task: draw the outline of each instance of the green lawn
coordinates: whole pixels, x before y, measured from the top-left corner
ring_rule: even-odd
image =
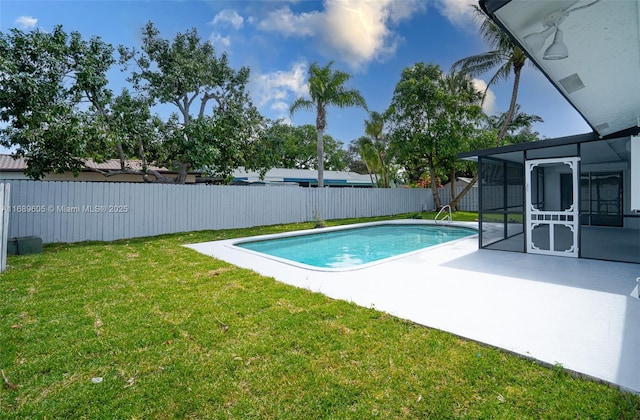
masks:
[[[597,418],[636,419],[640,417],[640,397],[594,382],[575,378],[558,367],[550,369],[499,350],[389,316],[384,313],[286,285],[185,248],[183,244],[312,227],[312,223],[247,229],[198,232],[113,242],[46,246],[44,254],[8,258],[8,270],[0,276],[0,365],[9,383],[0,378],[0,418],[305,418],[542,418]],[[457,218],[475,219],[475,214],[456,214]],[[91,378],[102,378],[102,383],[93,383]]]

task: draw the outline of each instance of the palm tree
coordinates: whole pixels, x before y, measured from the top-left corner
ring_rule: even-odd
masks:
[[[334,61],[332,61],[322,68],[315,62],[311,64],[308,73],[309,92],[311,99],[302,98],[298,98],[291,104],[290,109],[291,114],[301,109],[311,110],[315,109],[316,113],[317,144],[318,164],[318,187],[324,187],[324,178],[323,174],[324,168],[324,156],[323,137],[326,126],[326,110],[328,106],[336,106],[342,108],[352,106],[359,106],[367,110],[366,102],[359,91],[354,89],[347,89],[343,84],[352,77],[348,73],[330,69]]]
[[[371,180],[372,186],[379,186],[379,179],[377,173],[380,165],[379,158],[378,154],[374,147],[370,138],[364,136],[357,139],[358,151],[360,156],[366,167],[369,174]]]
[[[511,100],[509,107],[496,139],[496,146],[500,146],[501,142],[507,131],[516,108],[516,104],[521,72],[526,62],[527,57],[522,49],[500,28],[478,7],[474,5],[476,17],[481,20],[479,32],[481,36],[493,49],[492,51],[468,57],[460,60],[452,65],[452,69],[458,69],[472,76],[477,76],[497,67],[497,70],[488,83],[485,92],[485,96],[488,89],[502,79],[507,80],[513,72],[514,78]]]
[[[513,71],[514,79],[510,104],[496,138],[496,146],[500,146],[509,126],[516,108],[519,84],[522,69],[526,63],[527,56],[521,48],[476,5],[473,5],[476,18],[481,20],[479,32],[482,38],[491,46],[493,50],[459,60],[452,65],[452,72],[457,69],[472,76],[478,76],[496,67],[498,68],[487,84],[482,101],[483,103],[489,87],[501,80],[507,80]],[[478,175],[476,172],[471,181],[450,204],[453,208],[458,203],[477,182]]]
[[[377,156],[377,160],[379,163],[380,176],[383,188],[389,188],[390,186],[389,165],[391,156],[389,152],[389,142],[384,132],[384,115],[378,112],[371,111],[369,120],[365,120],[365,132],[369,137],[369,142]]]

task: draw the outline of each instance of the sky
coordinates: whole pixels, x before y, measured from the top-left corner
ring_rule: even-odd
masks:
[[[333,60],[335,68],[352,74],[347,87],[359,90],[367,102],[369,110],[382,112],[389,106],[395,86],[403,69],[419,62],[438,64],[446,72],[456,60],[488,51],[488,46],[479,38],[470,0],[289,0],[237,1],[143,0],[44,0],[0,0],[0,33],[10,29],[50,31],[59,24],[66,32],[77,31],[86,39],[96,35],[114,46],[140,47],[141,27],[151,20],[159,30],[161,37],[170,40],[178,33],[195,28],[202,39],[211,41],[218,53],[227,52],[232,67],[249,66],[251,73],[249,89],[253,101],[263,115],[273,119],[282,118],[296,125],[315,124],[315,114],[307,111],[289,115],[289,105],[298,97],[308,95],[307,76],[309,65],[315,61],[322,66]],[[545,121],[534,126],[543,138],[552,138],[592,131],[582,118],[533,65],[523,70],[518,97],[522,112],[540,116]],[[326,133],[346,144],[364,134],[364,121],[368,116],[366,111],[358,108],[328,108]],[[484,109],[489,114],[506,111],[510,100],[513,78],[491,87]],[[111,88],[118,93],[126,82],[117,66],[111,72]],[[493,73],[477,76],[476,85],[483,88]]]

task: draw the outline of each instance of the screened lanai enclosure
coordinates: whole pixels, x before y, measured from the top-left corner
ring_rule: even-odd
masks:
[[[479,220],[480,224],[480,247],[490,249],[640,263],[640,215],[631,209],[632,186],[631,155],[632,146],[640,150],[640,138],[629,136],[603,140],[592,134],[576,136],[473,152],[466,155],[478,161],[480,196]],[[640,189],[640,183],[635,183],[636,188]]]
[[[520,47],[527,57],[585,120],[592,129],[592,133],[465,153],[459,157],[478,161],[480,191],[479,220],[481,225],[480,244],[482,248],[551,255],[640,263],[640,137],[640,46],[640,0],[621,1],[607,0],[479,0],[483,12]]]

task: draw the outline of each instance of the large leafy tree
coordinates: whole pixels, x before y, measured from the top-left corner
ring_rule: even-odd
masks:
[[[172,41],[161,38],[158,29],[150,22],[142,29],[142,46],[139,50],[120,47],[121,63],[126,66],[133,64],[130,80],[136,90],[147,97],[155,104],[172,104],[177,110],[166,124],[164,136],[167,145],[158,159],[160,163],[178,170],[176,182],[183,183],[190,169],[202,170],[210,175],[228,177],[232,170],[240,165],[254,169],[266,160],[256,161],[248,152],[257,150],[255,143],[262,140],[261,132],[265,127],[266,123],[252,103],[245,88],[249,77],[249,69],[245,66],[236,71],[230,67],[226,54],[217,55],[212,44],[208,41],[203,42],[195,29],[182,33],[178,33]]]
[[[111,117],[111,103],[113,94],[107,87],[106,73],[114,62],[112,46],[95,37],[84,41],[78,32],[67,33],[58,25],[50,33],[41,31],[23,32],[16,29],[0,34],[0,120],[5,124],[0,131],[0,141],[5,147],[16,147],[15,156],[26,158],[28,164],[27,175],[35,179],[40,179],[49,171],[60,172],[71,171],[76,173],[82,169],[84,163],[80,158],[99,154],[114,141],[106,127]]]
[[[268,125],[251,103],[244,88],[250,71],[245,68],[235,71],[229,67],[225,56],[217,57],[210,42],[201,42],[195,30],[177,36],[173,42],[163,40],[151,22],[143,30],[141,51],[120,47],[122,64],[136,63],[130,79],[136,92],[132,93],[125,89],[116,97],[109,87],[108,72],[116,62],[113,47],[96,37],[86,40],[77,32],[67,33],[59,26],[49,33],[40,31],[24,32],[15,29],[0,35],[0,121],[4,123],[0,131],[0,141],[4,146],[16,148],[15,156],[25,157],[28,163],[27,175],[38,180],[50,172],[81,171],[87,158],[102,159],[119,158],[120,169],[100,172],[107,176],[125,173],[141,175],[146,182],[184,182],[188,170],[192,168],[226,176],[238,165],[256,169],[269,163],[260,153],[261,134]],[[178,112],[163,121],[151,112],[153,105],[166,103],[176,105]],[[152,164],[175,168],[180,173],[177,178],[167,177],[152,169]],[[127,167],[133,157],[142,162],[141,167]]]
[[[395,148],[398,152],[398,158],[405,166],[407,181],[412,182],[417,182],[422,174],[435,170],[434,154],[437,150],[434,146],[434,121],[436,114],[436,109],[440,101],[440,92],[437,82],[441,74],[439,66],[431,64],[418,63],[410,67],[405,68],[402,72],[400,80],[396,85],[390,107],[387,111],[388,119]]]
[[[431,180],[430,184],[436,207],[440,208],[442,204],[437,187],[436,179],[447,175],[452,161],[468,139],[474,136],[481,113],[479,93],[474,89],[470,79],[463,75],[447,75],[435,64],[416,63],[402,71],[401,77],[395,88],[390,108],[387,112],[393,144],[399,162],[403,162],[409,181],[416,182],[424,173],[428,173]]]
[[[526,63],[527,57],[523,50],[500,28],[478,7],[474,5],[475,16],[480,22],[479,32],[481,36],[490,47],[490,51],[461,59],[452,65],[452,70],[459,70],[472,76],[478,76],[495,69],[495,72],[487,84],[487,90],[501,80],[508,80],[513,73],[513,87],[509,107],[496,137],[495,145],[500,146],[516,110],[517,97],[522,70]]]
[[[115,63],[113,47],[96,37],[86,40],[77,32],[67,33],[58,25],[51,33],[36,31],[26,33],[15,29],[0,36],[1,73],[0,94],[1,119],[6,125],[0,132],[1,143],[7,147],[16,147],[15,156],[26,158],[28,164],[26,175],[38,180],[50,172],[78,172],[84,168],[86,158],[101,160],[117,157],[120,161],[120,169],[105,171],[95,170],[109,176],[124,173],[140,174],[148,181],[160,180],[163,176],[148,168],[148,162],[158,155],[162,129],[161,121],[149,111],[150,103],[145,97],[133,96],[125,89],[116,97],[108,86],[107,72]],[[125,165],[130,157],[138,157],[142,162],[142,168],[131,169]]]
[[[444,105],[448,119],[448,123],[445,129],[448,141],[442,151],[440,164],[453,187],[455,183],[457,170],[465,170],[468,165],[459,161],[456,153],[468,149],[470,145],[478,147],[479,140],[488,138],[478,132],[484,117],[481,107],[483,94],[476,89],[470,77],[466,73],[453,71],[441,76],[440,85],[445,93],[445,100]],[[450,188],[450,205],[455,210],[457,206],[456,188]],[[483,146],[489,144],[484,142]]]
[[[297,169],[317,169],[317,155],[316,150],[317,135],[316,128],[312,125],[294,126],[280,122],[274,122],[265,133],[267,140],[263,145],[269,149],[264,151],[264,155],[270,156],[273,167]],[[324,167],[331,170],[344,170],[348,164],[347,152],[342,148],[343,143],[326,134],[323,136],[324,152]]]
[[[315,110],[316,114],[318,187],[324,187],[324,146],[323,141],[324,133],[327,123],[327,107],[336,106],[341,108],[354,106],[358,106],[366,109],[366,102],[358,90],[346,88],[345,84],[351,77],[348,73],[331,69],[333,61],[323,67],[314,62],[310,66],[308,73],[308,80],[310,99],[299,97],[290,105],[290,113],[292,114],[302,109]]]

